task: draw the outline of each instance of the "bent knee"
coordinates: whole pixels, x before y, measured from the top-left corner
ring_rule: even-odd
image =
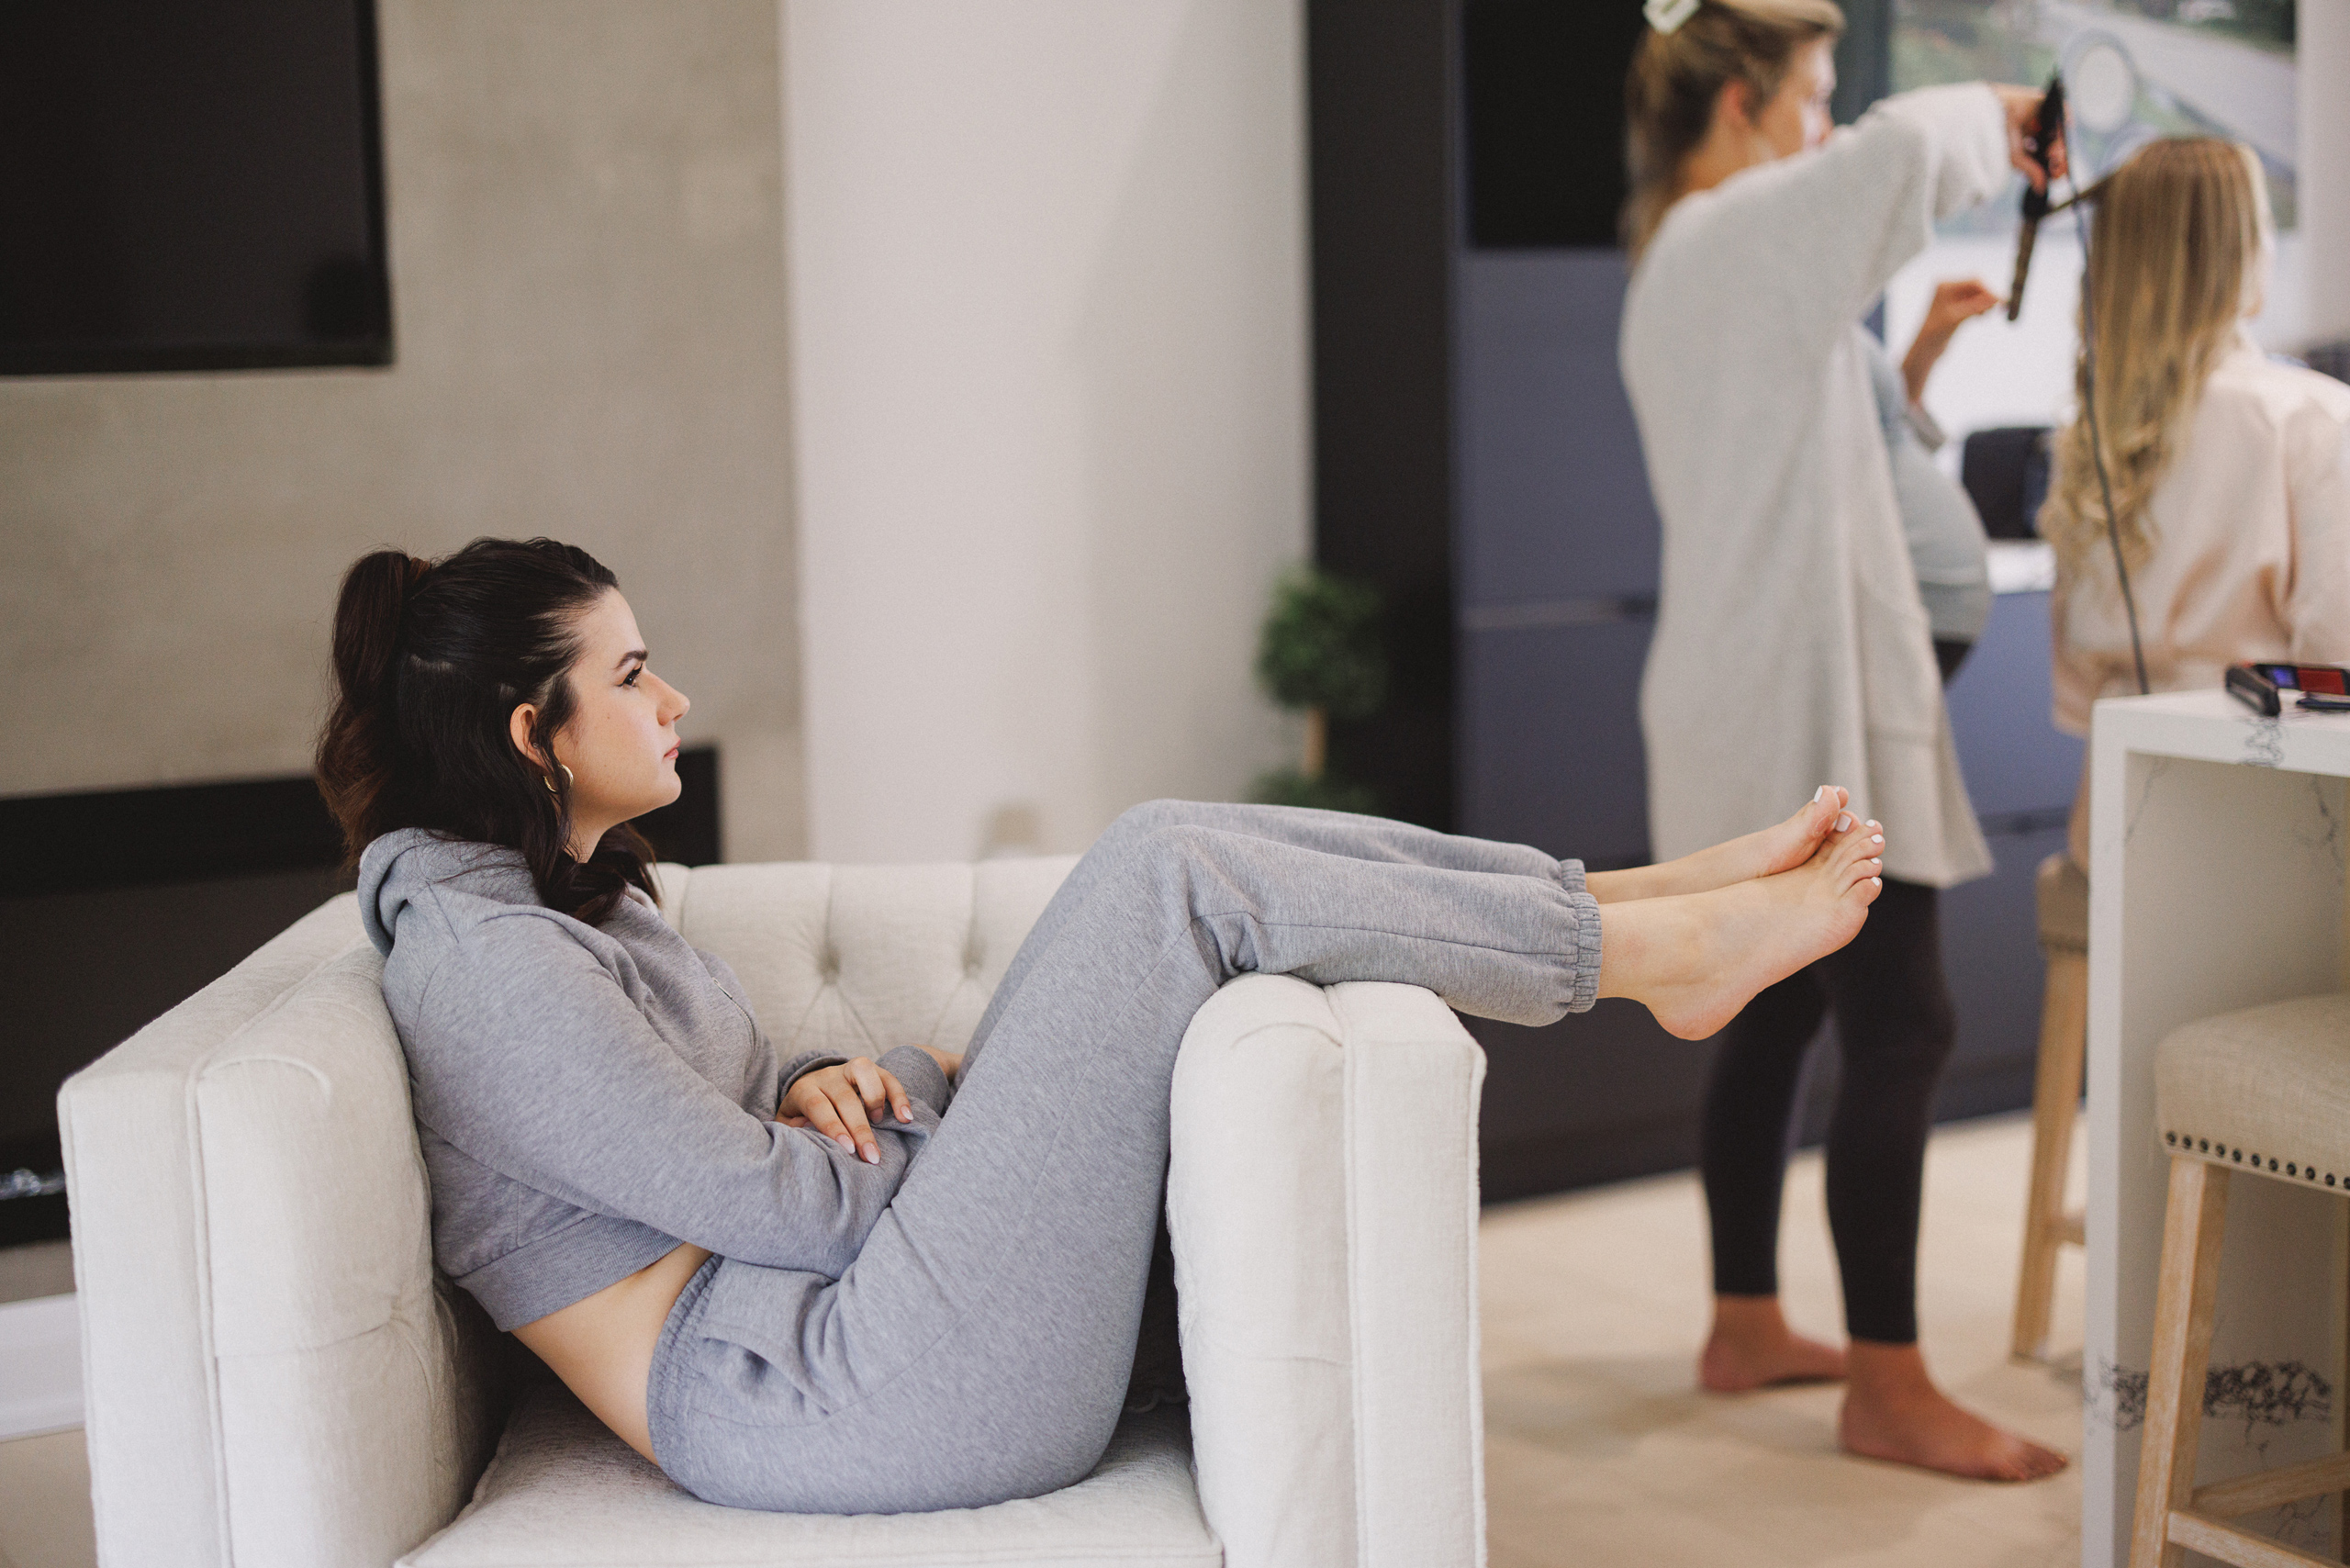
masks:
[[[1136,841],[1134,846],[1135,857],[1147,875],[1159,879],[1170,877],[1187,880],[1198,868],[1214,864],[1232,854],[1230,835],[1194,823],[1175,822],[1152,828]]]
[[[1192,803],[1174,799],[1157,799],[1136,805],[1124,812],[1104,833],[1103,838],[1124,841],[1140,840],[1157,832],[1186,823],[1191,818]]]

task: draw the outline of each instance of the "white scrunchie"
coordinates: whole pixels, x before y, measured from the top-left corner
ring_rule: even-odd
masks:
[[[1643,10],[1644,17],[1653,29],[1661,35],[1669,35],[1676,30],[1700,7],[1701,0],[1645,0]]]

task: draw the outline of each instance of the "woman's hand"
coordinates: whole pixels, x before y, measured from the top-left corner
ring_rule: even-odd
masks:
[[[1960,324],[2003,303],[2000,297],[1979,279],[1941,281],[1917,335],[1903,362],[1902,371],[1909,401],[1920,402],[1926,381]]]
[[[2065,140],[2059,136],[2051,146],[2046,168],[2027,151],[2027,139],[2039,133],[2038,116],[2043,95],[2040,90],[1994,83],[1991,89],[1998,95],[2006,113],[2011,164],[2024,176],[2035,191],[2045,193],[2052,179],[2065,176],[2067,161]]]
[[[839,1065],[823,1068],[801,1075],[784,1095],[776,1118],[789,1127],[811,1126],[869,1164],[879,1163],[878,1146],[870,1124],[888,1109],[901,1124],[912,1121],[911,1099],[897,1078],[867,1058],[859,1057]]]

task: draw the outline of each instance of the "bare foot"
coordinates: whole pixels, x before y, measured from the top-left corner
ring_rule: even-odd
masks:
[[[1933,1384],[1916,1345],[1891,1345],[1855,1340],[1850,1348],[1848,1388],[1839,1420],[1839,1445],[1851,1453],[1974,1479],[2012,1482],[2040,1479],[2058,1473],[2070,1463],[2066,1456],[1998,1428],[1955,1405]]]
[[[1870,822],[1830,835],[1801,868],[1706,892],[1599,905],[1603,945],[1597,994],[1630,997],[1645,1004],[1669,1034],[1699,1040],[1718,1032],[1761,990],[1847,944],[1858,932],[1881,888],[1883,834]]]
[[[1803,866],[1832,832],[1847,832],[1853,824],[1851,817],[1843,813],[1850,799],[1849,791],[1839,786],[1823,785],[1805,806],[1779,824],[1727,844],[1720,848],[1740,851],[1739,858],[1748,864],[1743,876],[1748,879],[1779,874]]]
[[[1777,1296],[1716,1296],[1713,1327],[1697,1365],[1700,1386],[1716,1393],[1738,1393],[1777,1384],[1837,1381],[1846,1376],[1846,1355],[1840,1348],[1794,1333],[1785,1321]]]
[[[1822,785],[1800,810],[1778,824],[1662,864],[1586,875],[1586,886],[1599,903],[1702,892],[1796,868],[1811,857],[1830,833],[1845,831],[1853,824],[1845,813],[1850,792],[1840,786]]]

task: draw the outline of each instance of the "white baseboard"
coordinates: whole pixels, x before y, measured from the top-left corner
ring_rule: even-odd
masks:
[[[84,1423],[77,1298],[70,1294],[0,1304],[0,1440],[80,1427]]]

